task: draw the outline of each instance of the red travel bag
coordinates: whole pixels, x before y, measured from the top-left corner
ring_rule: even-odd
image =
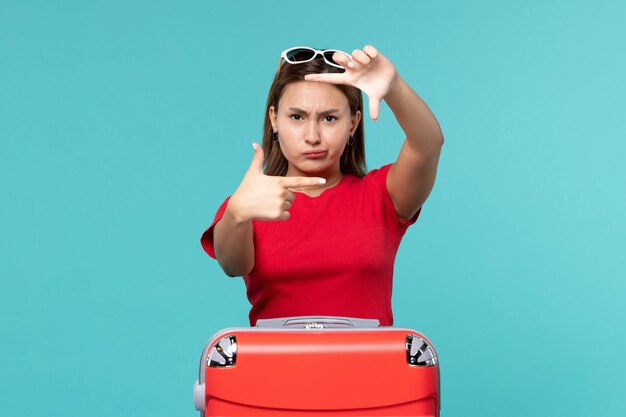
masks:
[[[439,416],[440,404],[438,357],[430,341],[414,330],[392,326],[380,327],[378,320],[321,316],[308,316],[259,320],[255,328],[227,328],[215,334],[206,345],[201,356],[199,378],[194,387],[195,406],[204,416]]]

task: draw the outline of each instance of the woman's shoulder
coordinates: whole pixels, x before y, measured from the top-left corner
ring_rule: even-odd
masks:
[[[388,163],[380,166],[376,168],[371,169],[362,177],[351,175],[353,178],[353,183],[363,183],[367,185],[382,185],[385,181],[389,170],[394,163]]]
[[[386,175],[386,174],[393,164],[394,163],[388,163],[380,166],[376,168],[371,169],[366,175],[366,177],[369,176]]]

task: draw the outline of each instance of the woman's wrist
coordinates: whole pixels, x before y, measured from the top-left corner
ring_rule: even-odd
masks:
[[[389,90],[388,91],[384,98],[387,102],[390,98],[393,99],[393,97],[398,95],[403,87],[404,80],[402,78],[398,72],[396,71],[392,80],[389,86]]]
[[[224,213],[224,217],[227,217],[229,221],[233,224],[237,226],[249,223],[252,219],[247,216],[241,212],[231,197],[228,203],[226,209]]]

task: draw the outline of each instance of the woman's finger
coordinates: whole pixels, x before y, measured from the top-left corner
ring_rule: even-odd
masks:
[[[324,178],[312,177],[279,177],[279,183],[286,188],[298,188],[305,187],[320,186],[321,184],[325,184],[326,180]]]
[[[369,108],[370,116],[373,121],[377,121],[379,114],[380,103],[378,99],[370,97],[368,97],[369,103]]]
[[[371,45],[366,45],[363,49],[363,50],[370,58],[372,60],[376,59],[379,53],[376,48],[375,48]]]
[[[288,189],[286,189],[285,194],[286,195],[285,198],[286,200],[292,202],[294,201],[296,197],[295,193]]]
[[[368,66],[371,61],[370,57],[364,52],[360,50],[356,49],[352,52],[352,57],[354,61],[362,66]]]
[[[323,74],[309,74],[305,75],[304,79],[308,81],[314,81],[327,82],[333,84],[346,84],[346,80],[345,73],[325,73]]]
[[[342,66],[345,68],[348,68],[352,66],[350,64],[352,61],[351,57],[341,52],[335,52],[332,57],[333,61]]]
[[[289,219],[290,217],[290,213],[287,211],[283,211],[280,216],[279,216],[277,220],[281,220],[284,221]]]

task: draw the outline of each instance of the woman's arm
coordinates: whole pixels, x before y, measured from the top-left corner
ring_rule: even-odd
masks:
[[[227,275],[231,277],[242,276],[250,272],[254,265],[253,225],[251,220],[246,220],[240,219],[233,211],[228,205],[221,220],[216,223],[213,231],[214,235],[215,255],[221,267]]]
[[[260,220],[284,221],[290,218],[290,208],[296,196],[290,188],[313,187],[318,187],[326,182],[325,178],[313,177],[296,177],[268,176],[263,173],[264,152],[258,144],[253,143],[254,153],[253,159],[247,172],[238,188],[228,201],[223,217],[215,225],[213,231],[215,255],[221,267],[228,276],[242,276],[251,272],[254,267],[253,219]]]
[[[426,200],[434,185],[441,149],[444,142],[443,135],[437,120],[426,104],[396,72],[396,74],[384,99],[394,114],[401,127],[407,136],[396,161],[389,170],[387,181],[387,187],[399,217],[403,219],[409,219],[416,213]]]
[[[305,76],[306,80],[352,85],[360,89],[368,95],[370,115],[373,120],[378,120],[380,99],[384,99],[390,107],[407,136],[397,160],[390,169],[387,178],[387,188],[400,218],[409,219],[414,215],[426,200],[434,184],[441,147],[443,143],[443,136],[436,118],[420,98],[398,74],[395,66],[372,45],[366,45],[363,50],[355,49],[350,58],[337,51],[332,58],[346,69],[344,73],[309,74]]]

